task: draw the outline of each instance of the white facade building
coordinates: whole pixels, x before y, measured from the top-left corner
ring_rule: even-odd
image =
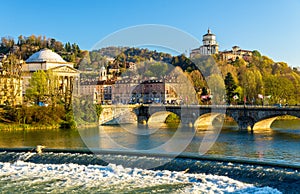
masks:
[[[54,75],[58,78],[59,89],[60,89],[62,94],[73,94],[71,93],[77,94],[79,93],[78,80],[80,74],[78,70],[74,68],[73,63],[69,63],[64,60],[61,56],[51,50],[47,49],[43,49],[30,56],[22,66],[23,90],[24,94],[29,85],[29,80],[34,72],[39,70],[48,71],[52,71]]]
[[[218,44],[216,40],[216,36],[213,34],[212,34],[210,29],[209,28],[207,34],[203,35],[203,41],[202,39],[203,45],[198,48],[192,50],[190,54],[190,56],[191,58],[198,54],[203,55],[208,55],[217,54],[219,52],[219,48]]]

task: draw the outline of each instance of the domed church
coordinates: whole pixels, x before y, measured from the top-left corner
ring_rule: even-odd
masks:
[[[23,95],[29,86],[29,80],[34,72],[41,70],[48,71],[52,71],[54,76],[55,75],[58,79],[59,84],[58,88],[62,94],[71,93],[72,95],[74,84],[78,84],[79,76],[79,70],[75,69],[73,63],[66,62],[61,56],[49,49],[42,49],[32,55],[27,59],[25,65],[24,63],[22,67],[23,81]],[[78,92],[74,91],[75,95]]]
[[[203,45],[198,48],[192,50],[190,54],[191,59],[192,58],[196,55],[198,54],[203,55],[208,55],[217,54],[219,51],[219,46],[216,40],[216,35],[212,33],[210,29],[208,29],[207,34],[203,35],[203,40],[202,38]]]

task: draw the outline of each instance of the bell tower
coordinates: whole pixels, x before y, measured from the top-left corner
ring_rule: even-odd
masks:
[[[203,44],[200,48],[200,54],[203,55],[210,55],[218,53],[218,44],[216,40],[216,35],[212,34],[210,29],[208,28],[207,34],[203,35],[203,41],[202,39]]]
[[[101,81],[106,81],[107,79],[107,71],[105,67],[103,65],[100,70],[100,74],[99,79]]]

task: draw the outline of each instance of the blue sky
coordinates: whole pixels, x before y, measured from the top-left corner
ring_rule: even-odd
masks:
[[[45,0],[41,1],[29,0],[27,1],[15,0],[1,2],[1,21],[0,36],[11,36],[16,38],[21,34],[27,36],[32,34],[52,37],[60,41],[65,42],[69,41],[78,43],[81,48],[89,50],[100,40],[112,33],[121,29],[143,24],[156,24],[172,26],[188,33],[201,41],[202,35],[206,33],[208,26],[216,36],[221,50],[230,50],[232,46],[237,45],[244,49],[254,50],[258,50],[263,54],[272,58],[276,61],[284,61],[288,63],[292,66],[300,66],[300,19],[300,1],[296,0],[255,0],[249,1],[227,0],[212,1],[192,0],[155,0],[149,1],[133,0],[127,1],[105,0],[75,0],[71,1],[65,0]]]

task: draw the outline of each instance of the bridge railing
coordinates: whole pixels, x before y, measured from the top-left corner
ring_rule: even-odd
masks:
[[[160,106],[167,107],[181,107],[200,108],[227,108],[231,109],[235,108],[240,109],[244,108],[249,109],[271,109],[290,110],[300,110],[300,106],[283,106],[265,105],[191,105],[183,104],[185,105],[161,104],[138,104],[134,105],[130,104],[121,104],[123,105],[118,104],[114,105],[102,105],[103,108],[107,107],[124,108],[124,107],[131,108],[136,108],[141,106],[148,107],[162,107]]]
[[[231,108],[229,109],[235,108],[240,109],[244,108],[249,109],[274,109],[289,110],[293,109],[294,110],[300,110],[300,106],[281,106],[281,107],[270,105],[179,105],[161,104],[142,104],[138,106],[151,107],[157,107],[161,106],[168,107],[183,107],[200,108]]]

